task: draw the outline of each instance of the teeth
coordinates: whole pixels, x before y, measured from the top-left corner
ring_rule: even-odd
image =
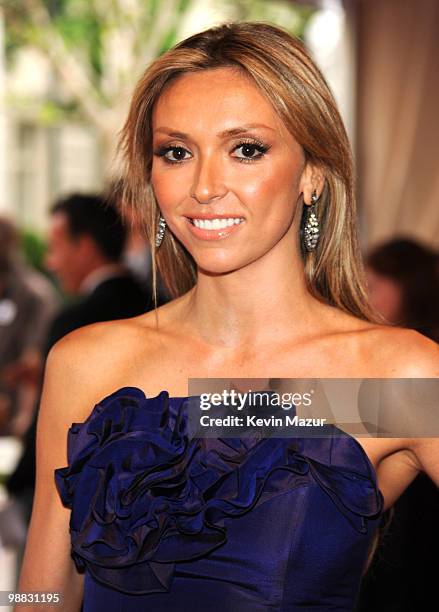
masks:
[[[192,219],[192,222],[196,227],[207,230],[216,230],[225,228],[233,226],[235,224],[239,224],[245,220],[242,218],[232,218],[220,219],[216,218],[216,219],[207,220],[197,219]]]

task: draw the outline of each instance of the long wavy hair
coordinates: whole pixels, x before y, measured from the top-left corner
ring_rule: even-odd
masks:
[[[155,104],[166,86],[181,75],[203,70],[232,66],[251,79],[266,97],[303,150],[306,160],[321,168],[325,177],[325,185],[318,204],[318,213],[321,230],[318,248],[312,252],[302,252],[307,287],[311,294],[321,301],[337,307],[362,319],[379,323],[384,322],[368,302],[362,261],[357,233],[352,154],[346,131],[333,96],[320,71],[310,57],[302,42],[279,27],[257,22],[223,24],[189,37],[155,60],[146,70],[136,86],[126,122],[121,133],[119,148],[125,166],[120,197],[127,213],[142,221],[151,246],[154,301],[156,305],[157,269],[172,299],[185,293],[197,283],[197,265],[183,244],[168,229],[158,252],[154,244],[160,212],[150,182],[152,162],[152,115]],[[302,198],[302,222],[304,207]]]

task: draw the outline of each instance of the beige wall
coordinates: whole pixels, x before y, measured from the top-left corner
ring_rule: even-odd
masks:
[[[439,50],[439,2],[434,0],[359,0],[355,3],[357,14],[358,68],[358,111],[357,152],[360,202],[365,244],[369,246],[403,233],[439,248],[439,80],[438,76]]]

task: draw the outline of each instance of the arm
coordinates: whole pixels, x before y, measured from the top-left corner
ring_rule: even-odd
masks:
[[[439,346],[433,341],[413,331],[408,331],[410,343],[405,348],[405,365],[404,370],[401,376],[416,378],[426,378],[437,379],[439,376]],[[431,430],[436,437],[413,437],[408,440],[407,447],[411,454],[412,463],[416,468],[418,472],[425,472],[439,488],[439,438],[436,433],[438,429],[436,419],[439,419],[439,411],[435,408],[438,413],[429,416],[435,420],[430,422],[432,425]],[[419,431],[424,432],[427,427],[425,426]],[[421,406],[418,411],[422,414]]]
[[[80,612],[83,594],[83,574],[78,573],[70,554],[71,544],[69,529],[71,510],[63,506],[55,485],[54,470],[67,465],[67,432],[72,423],[85,421],[98,401],[119,386],[123,385],[132,366],[133,352],[133,340],[138,341],[137,328],[120,321],[92,324],[71,332],[56,343],[49,353],[46,364],[43,389],[37,425],[36,454],[36,485],[34,502],[19,584],[19,591],[42,591],[62,593],[64,604],[60,607],[39,604],[14,607],[14,612],[42,612],[60,610],[64,612]]]
[[[434,390],[439,374],[439,348],[437,344],[413,330],[385,327],[375,335],[369,349],[379,346],[379,351],[374,352],[380,357],[379,368],[373,378],[364,380],[361,387],[363,397],[359,400],[359,409],[362,421],[372,423],[372,428],[383,432],[376,441],[371,441],[370,446],[374,456],[378,459],[377,472],[381,490],[384,496],[387,509],[392,506],[421,471],[425,472],[432,480],[438,483],[439,477],[439,469],[437,457],[439,438],[433,438],[439,431],[437,423],[437,399],[435,406]],[[425,386],[421,379],[432,379],[434,385]],[[375,378],[382,380],[378,385]],[[412,386],[411,380],[417,383]]]
[[[36,487],[32,513],[19,583],[19,591],[37,591],[58,592],[62,594],[64,602],[61,608],[64,612],[79,612],[82,602],[83,576],[78,574],[70,554],[70,537],[69,530],[70,510],[63,506],[55,486],[54,475],[55,468],[67,465],[66,441],[68,429],[72,422],[79,420],[75,406],[81,405],[86,399],[80,385],[73,382],[72,370],[74,355],[69,349],[69,342],[61,342],[53,348],[49,354],[47,362],[37,427],[36,452]],[[22,606],[18,604],[13,611],[42,612],[45,608],[53,610],[57,608],[40,604]]]
[[[419,467],[419,471],[424,471],[439,488],[439,438],[416,438],[411,440],[411,449],[415,456]]]

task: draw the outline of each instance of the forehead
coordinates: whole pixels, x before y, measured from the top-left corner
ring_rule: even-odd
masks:
[[[154,108],[152,119],[153,129],[162,126],[171,126],[185,132],[192,132],[198,129],[211,129],[216,132],[240,125],[262,123],[279,131],[284,131],[284,127],[276,111],[255,83],[248,77],[233,68],[219,68],[199,71],[182,75],[168,85],[160,96]]]

